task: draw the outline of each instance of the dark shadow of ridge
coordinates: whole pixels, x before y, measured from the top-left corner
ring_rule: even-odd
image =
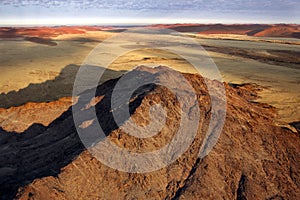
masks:
[[[79,70],[80,66],[74,64],[70,64],[63,68],[59,75],[53,80],[48,80],[45,82],[37,84],[30,84],[25,88],[18,91],[12,91],[6,94],[0,94],[0,108],[9,108],[13,106],[19,106],[24,104],[28,102],[48,102],[55,101],[63,97],[72,97],[73,86],[76,76],[78,70]],[[116,78],[123,74],[126,71],[116,71],[109,69],[105,69],[103,76],[101,77],[100,84],[110,79]],[[99,69],[104,70],[104,68],[97,66],[92,66],[88,66],[95,69],[95,70]]]
[[[56,176],[60,173],[60,169],[68,164],[85,149],[84,148],[77,134],[72,117],[71,109],[69,109],[47,127],[39,124],[35,124],[30,127],[24,132],[20,134],[15,132],[10,133],[6,132],[1,128],[0,133],[0,199],[13,199],[17,192],[18,188],[30,183],[35,179],[50,176]]]

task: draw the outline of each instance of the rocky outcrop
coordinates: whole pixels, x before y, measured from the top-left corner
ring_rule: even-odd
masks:
[[[43,124],[41,125],[47,126],[69,108],[72,104],[72,98],[65,97],[56,101],[50,102],[39,102],[37,103],[33,102],[27,103],[23,105],[15,107],[11,107],[7,109],[3,108],[0,108],[0,127],[6,131],[11,132],[17,132],[22,133],[34,123],[39,124]]]
[[[1,196],[5,198],[11,198],[16,195],[17,199],[300,199],[300,170],[299,162],[300,138],[290,130],[276,126],[273,120],[275,113],[274,108],[269,105],[253,102],[257,96],[255,86],[249,85],[232,85],[224,84],[227,96],[227,114],[223,131],[216,145],[210,153],[202,159],[198,159],[198,154],[211,118],[211,99],[221,97],[209,95],[205,82],[208,81],[217,88],[221,86],[220,82],[207,80],[198,75],[192,74],[183,74],[195,90],[201,114],[198,131],[195,138],[185,153],[174,162],[157,171],[145,173],[128,173],[119,171],[105,165],[92,156],[90,152],[84,149],[77,135],[71,109],[64,113],[47,127],[34,125],[22,134],[18,134],[1,132],[0,148],[1,160],[0,168]],[[87,112],[91,109],[96,109],[99,123],[110,141],[122,148],[137,152],[147,152],[159,149],[170,142],[178,128],[181,117],[178,99],[168,88],[159,85],[149,84],[138,89],[128,102],[132,121],[141,126],[145,126],[150,123],[149,112],[150,106],[159,103],[164,106],[167,116],[164,128],[156,135],[150,138],[137,138],[128,134],[116,125],[113,116],[115,108],[111,108],[111,97],[113,89],[119,78],[105,82],[97,88],[96,97],[86,100],[83,92],[76,105],[81,105],[80,101],[87,102],[78,112]],[[152,69],[142,67],[128,73],[136,77],[142,78],[147,74],[152,74],[155,78],[176,82],[175,76],[163,67]],[[83,129],[91,127],[96,120],[92,121],[83,118]],[[177,90],[182,90],[181,84]]]

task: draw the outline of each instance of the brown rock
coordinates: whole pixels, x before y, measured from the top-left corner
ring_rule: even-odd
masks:
[[[1,142],[1,156],[12,149],[11,143],[18,148],[22,146],[24,150],[15,152],[18,156],[1,164],[0,169],[6,169],[10,166],[16,166],[7,174],[1,174],[0,180],[6,181],[6,187],[1,185],[1,195],[10,197],[16,193],[10,190],[9,195],[3,192],[12,185],[25,186],[20,188],[16,198],[23,199],[300,199],[299,160],[300,140],[298,136],[289,130],[276,126],[273,121],[275,109],[267,105],[253,102],[256,95],[255,86],[247,85],[225,85],[227,96],[227,112],[225,125],[222,133],[216,145],[207,157],[198,160],[199,150],[210,119],[210,105],[211,101],[203,78],[199,75],[183,74],[196,91],[201,115],[199,129],[195,139],[185,153],[173,163],[157,171],[146,173],[125,173],[111,168],[103,164],[91,155],[89,151],[83,149],[77,136],[71,111],[69,110],[47,127],[37,131],[32,129],[20,135],[12,135],[5,137],[8,143]],[[149,106],[161,101],[167,111],[166,126],[155,137],[143,139],[130,136],[116,126],[111,112],[115,112],[110,107],[111,92],[118,79],[109,81],[98,87],[96,95],[101,97],[95,106],[98,116],[98,120],[110,140],[120,147],[129,149],[136,152],[151,151],[160,148],[169,142],[178,128],[178,123],[181,117],[179,112],[180,108],[174,95],[163,86],[151,85],[140,88],[132,97],[130,102],[131,118],[138,124],[144,126],[149,123]],[[169,77],[171,81],[175,81],[173,75],[165,72],[163,68],[150,69],[138,68],[133,74],[153,73],[156,78],[164,78]],[[86,104],[82,104],[84,109],[79,112],[86,112],[90,109],[95,109],[91,103],[86,109]],[[92,99],[84,100],[83,95],[79,99],[79,105],[82,98],[86,103],[95,101]],[[220,86],[219,82],[213,81],[216,87]],[[38,134],[38,138],[28,136]],[[51,169],[56,173],[50,174]],[[21,161],[22,165],[15,165]],[[57,156],[58,153],[65,156]],[[22,173],[27,175],[21,177]],[[211,98],[220,98],[216,96]]]
[[[68,97],[64,97],[56,101],[50,102],[31,102],[24,105],[19,106],[15,107],[11,107],[7,109],[3,108],[0,108],[0,127],[6,131],[11,132],[19,132],[19,133],[23,132],[33,124],[35,123],[40,124],[47,126],[69,108],[72,104],[72,98]]]

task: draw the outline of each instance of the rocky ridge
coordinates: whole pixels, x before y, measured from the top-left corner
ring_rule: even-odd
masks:
[[[226,119],[223,131],[216,145],[207,157],[198,159],[198,154],[211,117],[211,98],[220,98],[216,96],[210,96],[204,81],[210,81],[216,88],[221,87],[221,83],[205,79],[198,75],[192,74],[183,74],[196,91],[201,115],[198,132],[195,139],[184,154],[173,163],[160,170],[147,173],[124,173],[103,164],[94,157],[83,146],[77,134],[73,119],[71,108],[65,112],[48,126],[34,125],[21,134],[13,133],[7,133],[1,129],[0,148],[1,160],[0,169],[1,183],[0,194],[3,199],[16,197],[18,199],[299,199],[300,195],[299,160],[300,140],[298,135],[289,130],[276,126],[273,119],[276,113],[274,108],[254,101],[257,96],[254,85],[232,85],[224,84],[227,96],[227,104]],[[151,84],[140,88],[136,91],[129,102],[131,117],[137,124],[143,126],[149,123],[149,107],[156,103],[161,103],[167,111],[166,126],[156,135],[152,138],[141,139],[133,137],[127,134],[114,123],[110,101],[113,88],[119,79],[113,79],[97,87],[96,98],[90,99],[84,99],[84,94],[80,96],[78,101],[85,101],[89,104],[82,108],[82,112],[92,109],[96,109],[98,120],[108,138],[120,147],[140,152],[157,150],[169,142],[178,128],[178,122],[180,118],[180,107],[176,98],[166,87]],[[167,72],[164,67],[152,69],[141,67],[128,73],[142,77],[150,72],[155,78],[176,81],[175,76]],[[90,122],[81,128],[87,128],[94,123]]]

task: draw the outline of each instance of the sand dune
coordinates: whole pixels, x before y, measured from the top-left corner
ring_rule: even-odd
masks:
[[[230,34],[245,35],[263,37],[279,37],[300,38],[300,26],[292,24],[267,24],[263,25],[259,24],[234,24],[232,25],[220,24],[159,24],[157,25],[145,26],[148,27],[152,27],[172,29],[181,32],[197,32],[200,34]],[[27,28],[23,27],[17,28],[12,28],[6,27],[0,28],[0,38],[15,38],[30,37],[51,38],[56,37],[61,35],[76,34],[84,34],[88,32],[95,31],[111,31],[126,30],[126,28],[119,27],[119,28],[114,27],[92,26],[61,26],[59,27],[43,27]]]
[[[280,26],[275,26],[265,29],[254,34],[253,35],[253,36],[266,37],[283,37],[296,38],[300,39],[300,27],[295,25],[278,25]]]
[[[5,38],[26,37],[34,37],[49,38],[54,37],[65,34],[83,34],[87,32],[88,31],[101,31],[102,29],[106,30],[110,28],[108,28],[88,26],[87,27],[83,26],[61,26],[57,27],[43,27],[27,28],[23,27],[19,28],[0,28],[0,38]]]
[[[165,25],[155,25],[152,27],[156,27],[172,29],[181,32],[197,32],[200,34],[230,34],[243,35],[263,37],[281,37],[296,38],[300,38],[300,26],[291,24],[272,24],[268,25],[268,24],[264,25],[258,24],[236,24],[232,25],[220,24],[179,24]]]

